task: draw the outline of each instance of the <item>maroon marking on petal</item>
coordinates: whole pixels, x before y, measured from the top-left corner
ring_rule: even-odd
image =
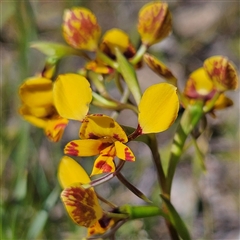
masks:
[[[95,167],[99,169],[103,170],[104,173],[111,172],[112,168],[111,166],[106,163],[106,161],[102,160],[100,160],[96,165]]]
[[[134,157],[131,152],[130,152],[128,148],[126,148],[124,149],[125,153],[125,159],[128,161],[134,161]]]
[[[100,138],[93,133],[89,133],[89,135],[88,133],[89,139],[98,139]]]
[[[71,142],[65,147],[64,152],[66,154],[72,155],[74,156],[78,156],[79,152],[79,150],[77,148],[78,146],[79,145],[74,142]]]
[[[119,141],[122,142],[124,142],[124,139],[119,137],[119,135],[115,133],[113,134],[113,138],[114,138]]]
[[[112,143],[107,142],[103,142],[103,144],[102,142],[98,149],[100,153],[103,149],[104,149],[112,144]]]

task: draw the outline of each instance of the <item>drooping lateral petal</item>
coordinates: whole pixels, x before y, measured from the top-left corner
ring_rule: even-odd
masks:
[[[67,154],[75,156],[91,156],[98,155],[102,149],[102,148],[106,146],[101,140],[89,139],[83,139],[81,140],[75,140],[70,142],[66,145],[64,149],[64,153]]]
[[[52,141],[55,142],[59,141],[62,137],[64,130],[66,127],[68,123],[68,120],[59,116],[55,116],[53,117],[47,121],[47,124],[45,129],[45,133],[48,138]]]
[[[75,223],[81,226],[88,227],[92,226],[93,225],[102,217],[103,213],[103,212],[100,206],[95,192],[93,188],[84,189],[81,185],[80,183],[76,183],[64,189],[62,193],[61,194],[61,198],[69,215]]]
[[[166,83],[160,83],[151,86],[147,88],[143,95],[139,105],[139,112],[138,121],[141,128],[143,134],[150,133],[154,133],[161,132],[169,128],[173,123],[177,117],[178,113],[179,106],[179,102],[178,97],[176,93],[176,87],[170,84]]]
[[[76,7],[71,9],[65,10],[63,18],[64,22],[63,23],[63,35],[65,39],[68,44],[75,48],[87,50],[91,51],[95,51],[96,50],[98,46],[98,42],[101,34],[101,29],[94,14],[89,10],[85,8],[80,7]]]
[[[53,103],[53,96],[52,92],[53,84],[51,80],[46,78],[38,77],[31,77],[33,78],[29,78],[20,86],[19,91],[19,95],[21,99],[24,104],[30,107],[44,107],[51,106]]]
[[[133,153],[129,147],[122,143],[118,141],[117,141],[113,144],[115,144],[116,154],[116,156],[120,159],[128,161],[135,161],[135,157]]]
[[[87,115],[83,122],[80,129],[80,138],[85,139],[93,139],[104,138],[106,141],[113,142],[117,140],[124,143],[128,141],[126,134],[118,123],[112,119],[112,118],[105,115],[99,114],[97,114]]]
[[[114,157],[112,156],[106,155],[102,155],[102,154],[95,160],[92,172],[90,176],[97,175],[97,174],[113,172],[115,171],[115,165],[113,161]]]
[[[90,182],[91,181],[88,175],[81,165],[79,164],[73,159],[67,156],[63,156],[61,160],[58,167],[58,179],[60,184],[62,188],[65,188],[73,184],[74,183],[80,183],[78,182],[85,184]]]
[[[153,44],[158,42],[167,36],[168,36],[171,31],[172,25],[172,21],[170,11],[169,11],[167,3],[157,2],[151,2],[149,3],[144,5],[140,11],[139,10],[138,27],[138,31],[141,37],[143,44],[150,46]]]
[[[82,121],[89,109],[89,105],[92,99],[92,92],[89,83],[86,78],[77,74],[63,74],[58,76],[57,80],[55,81],[53,91],[54,103],[57,110],[60,116],[64,118]]]
[[[177,86],[177,80],[175,76],[172,73],[168,67],[155,57],[147,53],[145,53],[143,58],[144,60],[147,64],[154,72],[167,80],[167,82],[173,84],[175,86]]]
[[[237,89],[238,85],[238,81],[237,72],[235,67],[233,63],[223,56],[212,56],[204,61],[204,67],[208,74],[209,74],[210,78],[213,82],[218,90],[220,91],[233,90]]]

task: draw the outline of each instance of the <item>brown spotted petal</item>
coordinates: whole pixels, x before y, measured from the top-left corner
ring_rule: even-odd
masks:
[[[89,10],[84,8],[78,7],[79,8],[74,8],[65,10],[63,18],[63,35],[67,43],[73,47],[79,49],[87,50],[92,51],[96,51],[101,33],[101,29],[94,14],[90,11]]]
[[[144,58],[143,58],[147,65],[157,74],[167,80],[167,81],[175,86],[177,85],[177,80],[175,76],[172,73],[169,68],[156,58],[155,57],[151,55],[146,53],[145,55],[144,53]]]
[[[98,200],[96,194],[93,189],[93,188],[84,189],[81,185],[80,183],[76,183],[64,189],[62,193],[61,194],[61,198],[69,215],[75,223],[81,226],[87,227],[87,228],[93,225],[102,217],[103,213],[103,212],[98,202]]]
[[[170,34],[172,27],[172,20],[171,15],[169,11],[167,3],[156,2],[152,2],[143,6],[139,13],[138,24],[138,31],[141,37],[142,43],[148,46],[150,46],[160,41],[164,38],[166,37]]]
[[[204,65],[204,67],[213,82],[216,87],[218,91],[235,90],[238,86],[238,81],[237,72],[235,67],[233,63],[229,61],[226,57],[222,56],[214,56],[205,60]]]

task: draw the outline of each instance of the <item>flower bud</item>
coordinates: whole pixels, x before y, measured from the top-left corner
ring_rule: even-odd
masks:
[[[172,20],[171,15],[169,11],[167,3],[156,2],[152,2],[143,6],[139,13],[138,24],[138,31],[141,37],[142,43],[148,46],[150,46],[160,41],[164,38],[168,36],[172,29],[171,24]]]
[[[228,90],[234,90],[236,89],[238,85],[238,81],[237,72],[233,63],[229,61],[226,57],[222,56],[214,56],[205,60],[204,65],[204,67],[209,76],[213,82],[217,90],[221,92]]]
[[[80,49],[91,51],[96,51],[101,32],[101,29],[94,14],[90,11],[87,9],[83,8],[79,7],[81,8],[76,8],[65,10],[63,18],[63,35],[65,39],[68,44],[75,48]]]

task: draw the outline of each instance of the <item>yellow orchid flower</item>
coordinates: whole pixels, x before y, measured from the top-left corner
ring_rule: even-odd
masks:
[[[190,99],[197,99],[208,100],[212,98],[216,92],[215,86],[210,78],[204,68],[200,68],[196,70],[189,76],[189,78],[186,83],[186,85],[184,91],[184,95]]]
[[[186,83],[186,85],[183,93],[188,100],[189,100],[189,104],[195,104],[196,101],[200,100],[204,101],[205,108],[206,107],[211,106],[211,100],[219,90],[217,86],[216,87],[216,83],[207,72],[205,66],[194,71],[190,76]],[[214,110],[219,110],[233,105],[233,104],[232,100],[227,97],[222,93],[218,97],[216,101],[210,110],[210,112],[214,117]]]
[[[141,10],[139,12],[138,27],[138,31],[141,37],[142,43],[148,47],[160,41],[164,38],[168,36],[170,34],[172,27],[172,18],[167,3],[163,3],[159,1],[160,2],[151,2],[143,6]]]
[[[88,237],[98,234],[103,234],[114,224],[114,220],[106,218],[102,209],[98,201],[97,196],[93,188],[84,189],[81,184],[86,184],[91,181],[88,175],[84,169],[74,160],[68,156],[64,156],[61,160],[59,164],[58,171],[58,179],[61,186],[64,189],[61,194],[61,198],[65,206],[66,210],[73,221],[78,225],[83,226],[88,228]]]
[[[20,115],[22,115],[25,120],[38,127],[44,129],[45,133],[50,140],[56,142],[60,140],[64,131],[64,130],[68,123],[68,120],[64,118],[59,116],[57,112],[53,103],[53,84],[51,80],[46,78],[40,77],[33,77],[25,80],[25,82],[20,86],[19,91],[19,95],[22,102],[22,105],[19,110]]]
[[[128,142],[128,138],[126,134],[117,122],[116,122],[111,118],[105,115],[99,114],[87,115],[81,126],[80,131],[80,139],[69,142],[65,147],[64,152],[66,154],[77,156],[89,156],[100,155],[95,161],[93,169],[91,175],[94,175],[107,172],[115,172],[115,166],[113,160],[115,156],[122,160],[131,161],[135,161],[135,157],[129,147],[124,144],[124,143]]]
[[[94,14],[89,10],[85,8],[81,7],[76,7],[74,8],[65,10],[63,18],[63,35],[65,39],[68,44],[75,48],[80,49],[91,51],[96,51],[98,47],[98,43],[101,33],[101,29]]]
[[[136,51],[130,40],[128,34],[121,30],[122,29],[113,28],[106,32],[103,37],[100,44],[99,48],[101,52],[102,52],[111,59],[114,60],[116,59],[115,48],[118,48],[121,53],[128,59],[132,58],[135,55]],[[106,63],[101,59],[97,55],[96,59],[87,63],[85,67],[87,70],[91,70],[97,73],[108,74],[112,72],[113,72],[113,68],[112,68]],[[138,67],[140,66],[140,62],[137,66]]]

